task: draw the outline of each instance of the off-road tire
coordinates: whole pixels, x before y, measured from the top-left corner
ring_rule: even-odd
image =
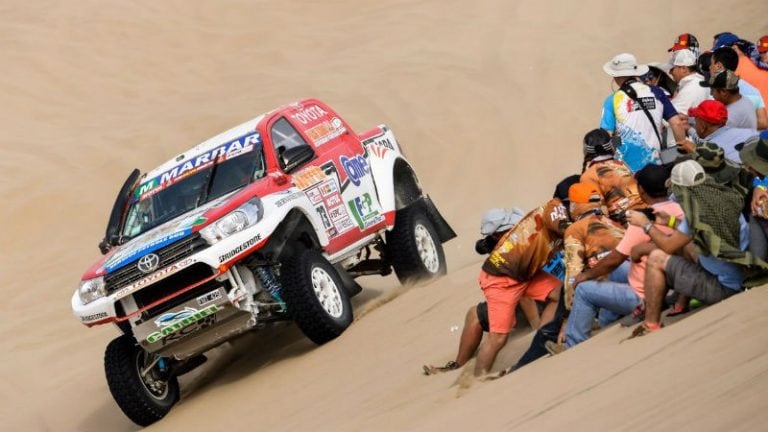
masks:
[[[105,351],[104,364],[107,381],[111,394],[124,414],[135,423],[141,426],[147,426],[163,418],[178,400],[180,394],[178,381],[175,376],[167,380],[166,391],[161,395],[154,395],[145,385],[140,377],[138,365],[144,352],[129,335],[123,335],[110,342]]]
[[[417,202],[396,212],[395,227],[386,234],[386,257],[391,264],[399,280],[403,284],[414,283],[446,274],[447,268],[444,252],[436,231],[427,216],[424,207]]]
[[[334,267],[316,250],[304,249],[289,257],[283,262],[281,269],[282,297],[286,304],[289,314],[306,336],[318,345],[323,344],[341,335],[351,323],[353,319],[352,306],[347,293]],[[331,312],[325,308],[331,308]]]

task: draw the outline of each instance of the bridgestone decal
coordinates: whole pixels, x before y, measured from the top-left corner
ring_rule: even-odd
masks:
[[[261,234],[257,234],[257,235],[243,243],[234,249],[224,254],[219,256],[219,263],[222,263],[232,258],[243,251],[249,248],[261,240]]]

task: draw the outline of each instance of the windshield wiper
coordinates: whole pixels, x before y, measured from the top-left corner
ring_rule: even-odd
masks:
[[[200,203],[205,203],[210,193],[213,184],[213,180],[215,176],[216,171],[219,165],[218,161],[221,157],[220,153],[213,162],[213,165],[211,169],[205,179],[201,193],[198,197],[195,204],[195,208],[199,207]]]

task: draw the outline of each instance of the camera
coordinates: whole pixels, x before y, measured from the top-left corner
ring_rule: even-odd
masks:
[[[478,240],[475,245],[475,250],[478,254],[483,255],[489,254],[494,248],[496,244],[496,240],[490,235]]]

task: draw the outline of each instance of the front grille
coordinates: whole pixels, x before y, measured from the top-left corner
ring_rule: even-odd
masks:
[[[214,272],[210,266],[202,263],[197,263],[181,271],[144,288],[132,294],[139,309],[143,308],[182,289],[212,276]],[[213,290],[222,284],[214,279],[204,284],[143,312],[142,319],[146,319],[175,306],[185,302],[195,297]]]
[[[191,235],[153,252],[160,257],[158,269],[164,268],[171,264],[196,253],[208,247],[207,243],[197,232]],[[125,286],[135,282],[147,276],[147,275],[138,269],[136,263],[140,257],[136,260],[105,276],[105,284],[107,293],[111,293]]]

